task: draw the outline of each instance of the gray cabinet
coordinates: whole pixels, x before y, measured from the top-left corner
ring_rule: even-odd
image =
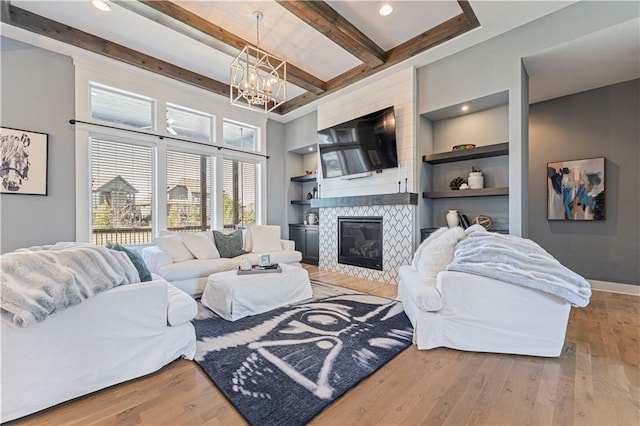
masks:
[[[312,225],[290,224],[289,227],[289,239],[295,242],[295,249],[302,253],[302,262],[309,264],[318,265],[319,261],[319,225]]]

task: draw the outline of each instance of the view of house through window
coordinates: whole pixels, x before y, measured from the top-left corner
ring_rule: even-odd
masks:
[[[203,155],[192,154],[174,151],[167,151],[167,226],[169,230],[184,231],[195,231],[206,230],[210,228],[210,219],[209,204],[211,195],[210,178],[210,157]]]
[[[152,171],[153,153],[152,148],[104,140],[92,139],[91,144],[91,185],[92,207],[92,243],[102,245],[111,242],[130,244],[151,242],[152,236]]]
[[[164,133],[177,139],[184,139],[177,142],[165,138],[155,141],[148,137],[125,142],[109,136],[112,128],[107,128],[101,136],[92,138],[90,143],[91,161],[91,240],[98,245],[114,242],[125,244],[142,244],[152,242],[154,236],[153,217],[172,231],[195,232],[212,229],[214,220],[222,213],[224,228],[242,228],[257,221],[258,172],[260,168],[253,155],[238,151],[256,152],[260,148],[258,127],[232,120],[222,118],[222,145],[233,150],[233,158],[222,158],[222,182],[216,181],[212,188],[212,162],[219,151],[213,145],[210,149],[201,145],[214,143],[216,115],[169,102],[159,102],[154,98],[89,81],[89,111],[92,119],[111,123],[117,130],[121,125],[146,131]],[[152,217],[154,200],[163,191],[166,195],[166,205],[160,205]],[[156,123],[156,117],[165,117],[166,112],[166,123]],[[166,171],[166,175],[155,175],[157,170]],[[222,205],[216,204],[222,190]],[[191,148],[189,142],[200,143]]]
[[[256,209],[257,167],[256,163],[246,162],[235,160],[225,159],[223,162],[223,172],[224,176],[223,187],[223,224],[224,228],[242,228],[249,224],[256,223]]]

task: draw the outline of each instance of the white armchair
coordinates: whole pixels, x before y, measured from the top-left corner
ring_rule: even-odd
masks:
[[[402,266],[399,271],[398,299],[402,301],[405,312],[414,326],[414,342],[420,350],[442,347],[471,351],[504,353],[552,357],[559,356],[562,350],[571,305],[565,299],[537,290],[512,284],[495,279],[467,273],[446,270],[446,265],[453,260],[453,250],[459,239],[465,238],[465,233],[458,229],[439,232],[444,238],[424,242],[416,253],[413,264]]]

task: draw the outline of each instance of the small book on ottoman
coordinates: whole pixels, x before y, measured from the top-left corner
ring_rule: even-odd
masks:
[[[281,273],[282,271],[281,267],[277,263],[269,265],[266,266],[252,265],[252,268],[249,270],[241,270],[239,267],[237,272],[239,276],[240,275],[258,274],[263,273]]]

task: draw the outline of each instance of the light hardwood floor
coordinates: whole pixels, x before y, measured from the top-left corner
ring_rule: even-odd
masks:
[[[418,351],[413,345],[337,401],[314,419],[312,424],[320,425],[463,424],[518,425],[586,424],[593,425],[640,425],[640,297],[594,292],[590,305],[583,309],[572,309],[564,348],[560,358],[548,358],[464,352],[442,348],[428,351]],[[25,418],[16,423],[46,425],[78,424],[165,425],[196,424],[245,424],[243,419],[194,362],[179,359],[154,374],[103,390]],[[312,278],[391,298],[395,297],[395,286],[342,275],[307,266]]]

